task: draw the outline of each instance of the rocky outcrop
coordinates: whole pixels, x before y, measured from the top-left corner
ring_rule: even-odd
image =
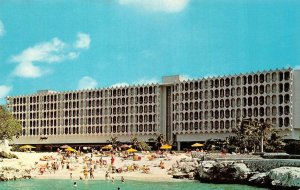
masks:
[[[172,169],[171,173],[173,176],[173,178],[177,178],[181,179],[183,178],[194,179],[197,171],[198,164],[197,159],[183,159],[179,161],[172,165]]]
[[[12,154],[10,150],[12,148],[9,145],[7,140],[3,140],[1,141],[0,142],[0,158],[10,158],[8,159],[15,158],[19,158],[14,154]]]
[[[247,181],[252,174],[251,170],[243,163],[234,162],[230,161],[229,162],[221,161],[223,162],[211,161],[202,161],[197,169],[199,178],[201,181],[219,183],[229,183],[236,182],[242,183]]]
[[[9,145],[9,141],[7,140],[0,140],[0,152],[3,151],[9,153],[10,153],[11,147]]]
[[[27,178],[31,178],[30,172],[32,168],[28,165],[21,162],[23,161],[17,161],[18,157],[10,151],[11,147],[9,147],[8,142],[9,141],[5,140],[0,142],[0,181],[14,180],[19,179]]]
[[[8,152],[2,151],[0,153],[0,158],[6,158],[10,159],[15,158],[19,158],[14,154]]]
[[[259,173],[248,168],[246,164],[242,162],[226,161],[201,161],[197,169],[197,173],[199,180],[204,182],[219,183],[235,183],[248,184],[258,186],[268,187],[275,188],[300,188],[300,167],[281,167],[273,169],[268,172]]]
[[[291,187],[299,188],[300,186],[300,168],[296,167],[279,167],[281,168],[272,169],[272,170],[268,172],[260,173],[253,175],[249,180],[250,184],[263,186],[278,187],[288,187],[293,188]]]
[[[9,166],[6,166],[0,167],[0,181],[16,180],[17,179],[31,178],[30,172],[31,170],[31,168],[26,167],[19,165],[17,165],[13,167]]]

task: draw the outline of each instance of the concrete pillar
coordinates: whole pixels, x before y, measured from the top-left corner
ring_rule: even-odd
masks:
[[[180,145],[182,144],[178,141],[177,144],[177,151],[180,151],[181,147]]]

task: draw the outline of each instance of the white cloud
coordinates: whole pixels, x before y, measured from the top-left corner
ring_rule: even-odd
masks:
[[[123,87],[131,85],[142,85],[153,84],[160,83],[158,82],[160,81],[155,78],[143,78],[141,79],[140,79],[136,81],[135,81],[130,84],[126,82],[122,82],[111,85],[110,87],[114,88],[117,87]]]
[[[36,78],[42,76],[44,74],[42,70],[39,67],[35,66],[30,62],[21,62],[20,65],[19,63],[15,69],[13,74],[20,77],[31,78]]]
[[[118,0],[119,4],[124,5],[128,5],[133,6],[138,8],[140,7],[147,10],[152,11],[157,11],[171,13],[179,12],[183,10],[187,5],[189,2],[189,0]]]
[[[33,47],[30,47],[26,49],[20,54],[12,57],[12,61],[14,62],[18,62],[22,63],[27,62],[44,62],[51,63],[61,61],[64,57],[63,51],[66,45],[66,44],[57,38],[53,38],[50,42],[46,42],[38,44]]]
[[[12,56],[11,61],[18,64],[13,73],[14,76],[29,78],[35,78],[40,77],[45,74],[50,72],[48,68],[48,70],[37,65],[43,63],[49,63],[48,64],[61,62],[65,60],[73,60],[79,57],[80,53],[77,49],[80,48],[88,48],[90,41],[89,35],[80,33],[79,32],[77,41],[74,43],[79,46],[75,48],[57,38],[54,38],[48,42],[44,42],[37,44],[22,51],[20,54]],[[86,36],[88,36],[88,40],[85,40]]]
[[[114,88],[118,87],[122,87],[129,86],[129,84],[125,82],[120,82],[122,83],[117,83],[110,86],[110,87]]]
[[[4,31],[4,26],[1,20],[0,21],[0,36],[2,36],[3,35],[5,30]]]
[[[188,75],[180,75],[184,81],[191,80],[192,80],[192,77]]]
[[[57,38],[53,38],[52,40],[48,42],[44,42],[28,48],[24,50],[19,54],[14,56],[12,56],[11,61],[14,62],[18,63],[18,64],[13,73],[16,76],[21,77],[32,78],[36,78],[41,76],[47,72],[43,72],[45,70],[33,64],[36,63],[51,63],[60,62],[66,59],[70,59],[69,55],[65,53],[66,49],[66,44]]]
[[[139,80],[133,83],[134,84],[144,85],[145,84],[155,84],[159,82],[159,80],[155,78],[149,78],[151,79],[144,78],[143,79],[139,79]]]
[[[89,48],[91,40],[89,35],[84,33],[78,33],[77,37],[77,41],[75,42],[74,46],[79,49],[85,49]]]
[[[219,76],[218,75],[214,73],[208,73],[210,74],[206,74],[206,75],[202,77],[205,78],[211,78]]]
[[[80,54],[79,52],[70,52],[70,54],[69,52],[67,57],[72,60],[78,58]]]
[[[5,97],[9,94],[12,89],[12,87],[11,86],[1,85],[0,86],[0,98],[4,98]]]
[[[82,78],[79,81],[78,85],[78,89],[91,89],[96,88],[98,84],[96,80],[88,76],[86,76]]]

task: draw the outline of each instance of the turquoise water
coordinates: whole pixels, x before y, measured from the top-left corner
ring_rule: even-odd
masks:
[[[264,189],[244,185],[240,185],[230,184],[232,185],[224,184],[211,184],[196,182],[160,182],[154,182],[132,181],[127,181],[124,183],[119,182],[121,181],[116,181],[113,183],[109,181],[98,180],[92,181],[77,181],[77,187],[72,186],[74,181],[68,180],[22,180],[16,181],[0,182],[0,190],[62,190],[74,189],[79,190],[117,190],[119,186],[121,190],[183,190],[211,190],[209,189],[217,190],[247,190]]]

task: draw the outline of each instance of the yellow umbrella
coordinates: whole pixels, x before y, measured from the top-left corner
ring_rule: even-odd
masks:
[[[205,145],[200,143],[196,143],[190,146],[195,147],[201,147]]]
[[[164,145],[163,145],[159,148],[161,149],[165,149],[165,150],[173,148],[171,147],[173,146],[166,144]]]
[[[128,153],[132,153],[137,152],[137,150],[132,148],[131,148],[127,150]]]
[[[68,148],[66,148],[65,151],[74,152],[76,152],[76,150],[70,147]]]
[[[111,150],[112,149],[112,145],[109,145],[102,147],[102,149]]]
[[[31,149],[36,148],[36,147],[29,145],[23,145],[25,146],[21,146],[20,149]]]

